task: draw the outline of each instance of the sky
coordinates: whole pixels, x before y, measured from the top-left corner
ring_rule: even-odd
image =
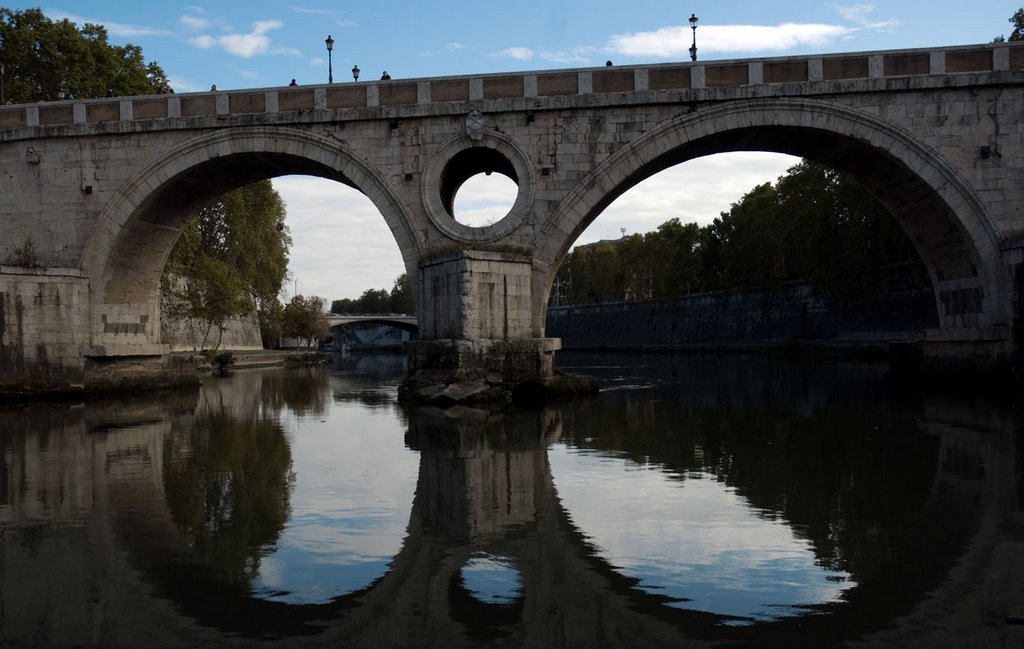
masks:
[[[385,69],[393,79],[599,66],[608,60],[625,65],[686,60],[694,35],[687,21],[692,13],[699,17],[696,37],[699,61],[976,44],[1010,33],[1015,3],[906,0],[866,3],[797,0],[780,2],[748,1],[650,1],[641,3],[601,0],[520,0],[514,3],[393,0],[387,3],[328,0],[224,0],[190,3],[99,0],[58,0],[53,4],[5,2],[11,10],[40,6],[47,16],[106,25],[111,43],[141,45],[146,60],[160,63],[176,92],[206,91],[215,83],[220,90],[284,86],[293,78],[301,85],[328,82],[327,35],[334,39],[330,63],[335,83],[350,81],[352,66],[359,65],[362,80],[378,79]],[[331,299],[359,297],[366,288],[389,288],[404,268],[398,249],[381,215],[360,192],[327,180],[291,176],[273,180],[286,205],[293,243],[286,299],[295,292]],[[659,173],[617,199],[580,238],[579,244],[653,230],[668,219],[707,224],[759,183],[774,181],[798,160],[770,153],[747,152],[701,158]],[[514,185],[498,174],[472,179],[456,195],[456,218],[472,226],[500,219],[514,200]]]

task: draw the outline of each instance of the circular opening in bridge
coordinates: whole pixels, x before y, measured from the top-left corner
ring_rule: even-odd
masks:
[[[459,223],[472,227],[485,227],[496,223],[508,215],[515,203],[519,193],[518,177],[513,164],[501,151],[486,147],[473,147],[459,152],[448,161],[441,176],[440,191],[442,203],[449,215]]]
[[[455,221],[473,227],[485,227],[498,222],[509,213],[517,197],[518,187],[514,181],[499,173],[482,173],[469,178],[460,188],[455,197],[453,208]]]

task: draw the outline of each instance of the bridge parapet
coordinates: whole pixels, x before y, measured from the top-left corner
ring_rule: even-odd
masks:
[[[877,90],[877,84],[898,79],[910,85],[948,85],[958,76],[1024,71],[1024,43],[995,43],[969,46],[716,61],[574,69],[425,78],[309,86],[42,102],[0,107],[0,141],[31,135],[17,131],[38,127],[102,125],[120,132],[115,123],[147,123],[194,118],[247,117],[273,121],[273,115],[354,109],[374,109],[367,117],[376,118],[381,110],[428,108],[453,102],[528,100],[563,100],[567,97],[669,91],[702,93],[728,93],[755,87],[758,96],[781,84],[807,84],[806,93],[850,92],[857,83],[865,84],[865,90]]]

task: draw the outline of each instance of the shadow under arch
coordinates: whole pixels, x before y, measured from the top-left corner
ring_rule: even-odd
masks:
[[[815,99],[773,99],[740,100],[685,112],[646,134],[602,163],[567,196],[536,240],[555,240],[561,248],[539,248],[535,292],[546,303],[557,271],[573,243],[612,201],[648,177],[677,164],[708,155],[740,151],[766,151],[801,156],[852,174],[887,208],[907,234],[928,269],[939,306],[939,283],[966,280],[985,289],[983,313],[1000,313],[998,306],[1006,297],[999,269],[999,232],[966,180],[937,152],[879,116],[832,102]],[[941,327],[954,326],[941,320]]]
[[[316,176],[340,182],[361,191],[380,211],[396,239],[408,272],[414,276],[421,241],[412,225],[408,209],[379,172],[350,152],[343,142],[287,127],[256,126],[204,133],[179,146],[142,169],[114,195],[105,208],[85,247],[80,264],[90,277],[93,304],[148,303],[156,293],[164,263],[184,226],[201,206],[228,191],[262,179],[295,174]]]

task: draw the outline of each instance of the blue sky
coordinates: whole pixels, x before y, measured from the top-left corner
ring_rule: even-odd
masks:
[[[613,2],[602,0],[522,0],[512,3],[463,2],[375,2],[226,0],[191,4],[86,0],[51,3],[4,3],[15,10],[39,5],[49,17],[105,24],[112,42],[140,44],[148,61],[157,61],[167,73],[176,92],[205,91],[214,83],[221,89],[283,86],[293,78],[300,84],[326,84],[328,71],[326,36],[334,37],[332,60],[335,83],[350,81],[352,65],[359,65],[362,80],[376,80],[384,70],[399,78],[595,66],[611,60],[618,64],[686,60],[692,36],[687,20],[692,12],[700,18],[696,35],[700,60],[957,45],[987,42],[1012,30],[1008,20],[1018,6],[985,0],[973,3],[913,0],[867,3],[802,0],[783,2]],[[288,205],[293,244],[290,290],[326,298],[357,297],[365,288],[386,288],[403,269],[398,251],[381,216],[357,191],[321,180],[290,177],[274,181]],[[582,237],[579,243],[650,230],[670,218],[707,223],[759,182],[776,179],[795,160],[775,155],[739,153],[702,159],[663,172],[617,200]],[[493,205],[511,204],[508,188],[495,173],[491,182],[473,180],[461,189],[456,205],[459,219],[472,224],[500,218]]]

